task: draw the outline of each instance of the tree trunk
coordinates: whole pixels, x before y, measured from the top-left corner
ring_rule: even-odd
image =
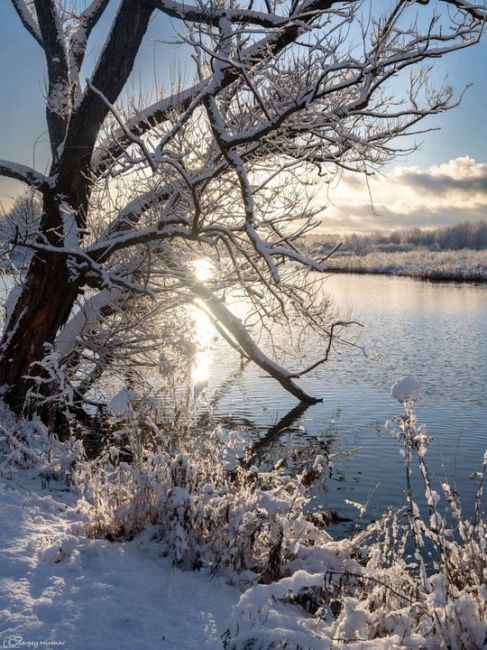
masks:
[[[15,167],[9,176],[23,180],[43,193],[44,210],[39,229],[39,242],[62,248],[64,244],[64,227],[59,208],[59,201],[65,201],[76,218],[77,227],[82,230],[85,226],[92,183],[90,161],[102,125],[110,109],[108,103],[114,103],[125,86],[155,7],[154,3],[137,0],[121,0],[113,24],[91,78],[92,87],[85,89],[77,103],[73,103],[72,97],[77,81],[73,62],[81,66],[90,32],[101,16],[107,3],[100,4],[96,11],[87,10],[82,30],[77,32],[83,38],[66,43],[61,17],[53,1],[34,0],[35,20],[25,22],[25,13],[21,11],[24,23],[46,54],[48,77],[48,97],[46,113],[52,156],[49,184],[36,184],[29,175]],[[54,343],[58,330],[66,323],[83,280],[70,281],[66,254],[39,250],[33,257],[20,295],[13,309],[0,344],[0,393],[11,407],[19,413],[22,409],[27,391],[34,384],[27,375],[40,373],[39,363],[45,355],[45,343]],[[72,55],[71,69],[68,54]]]
[[[39,375],[40,368],[31,365],[40,362],[45,354],[45,344],[54,342],[58,330],[67,321],[80,287],[77,282],[70,282],[66,256],[58,253],[39,251],[33,255],[21,293],[6,324],[2,341],[0,345],[0,384],[3,388],[3,396],[11,408],[18,412],[22,410],[27,390],[34,385],[28,376],[34,374]],[[41,228],[43,232],[48,232],[51,244],[62,245],[62,238],[54,225],[60,219],[56,205],[46,203]]]

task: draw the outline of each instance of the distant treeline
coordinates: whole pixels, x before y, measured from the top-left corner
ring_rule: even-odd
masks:
[[[417,228],[397,231],[387,234],[377,232],[364,235],[352,234],[344,236],[334,235],[324,235],[321,239],[315,234],[313,244],[313,249],[320,245],[325,252],[339,241],[343,242],[340,252],[358,255],[365,255],[372,252],[405,252],[414,250],[418,248],[423,248],[433,251],[469,249],[474,250],[487,250],[487,221],[482,221],[477,223],[465,222],[452,226],[444,227],[434,230],[425,230]]]

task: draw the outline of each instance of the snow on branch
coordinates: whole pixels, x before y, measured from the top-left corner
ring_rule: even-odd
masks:
[[[13,241],[14,244],[23,246],[39,253],[53,254],[57,256],[62,256],[66,258],[69,271],[68,281],[72,284],[87,284],[100,290],[107,289],[121,288],[136,293],[152,296],[153,292],[150,288],[132,281],[117,272],[108,270],[91,255],[83,250],[76,244],[74,248],[52,245],[42,233],[38,233],[38,240],[33,242],[25,241]],[[69,229],[65,236],[69,238],[73,237],[73,220],[67,213],[64,217],[64,227]]]
[[[219,298],[200,282],[196,280],[182,279],[195,296],[202,301],[203,305],[219,323],[227,330],[243,351],[245,355],[281,384],[283,388],[303,402],[308,403],[317,403],[322,399],[310,396],[295,383],[290,372],[268,357],[259,347],[252,338],[243,322],[232,313]]]
[[[25,28],[42,48],[44,48],[44,44],[42,38],[38,25],[33,15],[27,6],[25,0],[11,0],[13,6]]]
[[[27,166],[4,160],[0,160],[0,176],[6,177],[23,182],[24,183],[35,189],[41,190],[49,186],[49,179],[35,170]]]
[[[210,80],[206,80],[196,84],[169,97],[158,101],[139,112],[126,122],[124,126],[117,130],[105,141],[98,146],[93,155],[91,162],[92,171],[99,176],[112,161],[124,152],[126,148],[132,144],[132,137],[142,135],[167,120],[174,110],[186,111],[191,104],[202,92]],[[127,137],[127,133],[131,133],[131,137]]]
[[[101,91],[96,88],[87,77],[86,81],[87,87],[100,97],[115,118],[123,132],[130,142],[138,146],[141,151],[144,158],[147,163],[152,169],[154,172],[156,169],[156,165],[152,156],[144,142],[141,138],[134,134],[127,128],[122,119],[118,114],[117,110]]]
[[[277,29],[273,28],[261,39],[243,48],[239,53],[239,61],[253,68],[282,51],[308,30],[308,25],[316,16],[316,12],[328,11],[335,4],[342,4],[332,0],[313,0],[302,5],[304,13],[298,21],[293,15],[293,20],[286,21]],[[203,93],[207,86],[215,83],[214,77],[210,76],[201,79],[198,83],[186,89],[181,90],[170,97],[156,102],[132,117],[127,123],[127,128],[131,133],[139,136],[152,130],[167,121],[172,113],[176,110],[183,114],[197,98],[203,98]],[[120,129],[114,133],[112,137],[100,146],[93,156],[92,169],[96,174],[100,174],[131,144],[131,140],[126,138],[124,130]],[[228,87],[239,78],[238,72],[230,66],[225,71],[219,82],[219,89],[224,89]],[[218,24],[226,15],[219,13]]]
[[[197,237],[188,226],[171,224],[162,224],[158,226],[138,230],[134,229],[107,240],[102,240],[88,247],[86,252],[90,259],[99,262],[107,261],[115,252],[134,247],[141,244],[146,244],[152,242],[157,242],[178,237],[190,240],[196,240]],[[205,239],[200,237],[200,242]]]
[[[86,300],[66,324],[59,334],[54,345],[57,352],[63,360],[72,353],[83,333],[99,323],[100,318],[100,314],[107,306],[115,304],[121,297],[124,293],[118,288],[114,288],[103,290]]]
[[[232,22],[237,23],[258,25],[262,27],[278,27],[288,22],[290,16],[281,16],[268,12],[262,12],[240,8],[236,9],[224,8],[210,8],[203,3],[193,6],[169,0],[155,0],[155,7],[171,17],[180,19],[186,22],[195,22],[199,24],[217,25],[223,16]]]
[[[462,0],[442,0],[440,1],[453,6],[458,9],[461,13],[466,14],[476,21],[484,22],[487,17],[487,9],[485,3],[473,4],[469,2]]]

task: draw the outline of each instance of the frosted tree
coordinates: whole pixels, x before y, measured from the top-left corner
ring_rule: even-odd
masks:
[[[197,298],[230,344],[259,365],[302,401],[313,401],[295,382],[307,369],[292,374],[261,351],[245,325],[225,304],[225,287],[240,288],[262,320],[299,314],[331,340],[343,324],[325,320],[313,294],[316,272],[326,272],[326,260],[311,259],[300,251],[300,238],[318,223],[302,192],[312,179],[326,178],[341,169],[370,173],[400,152],[399,137],[414,132],[425,117],[448,109],[457,102],[449,85],[431,85],[430,61],[479,41],[485,16],[484,6],[459,0],[404,0],[365,4],[353,1],[315,0],[210,1],[191,4],[162,0],[119,0],[113,24],[88,79],[80,77],[90,36],[110,1],[11,0],[22,24],[43,51],[47,70],[46,115],[52,161],[47,174],[1,159],[0,174],[23,182],[41,197],[42,209],[34,236],[22,241],[18,232],[11,243],[26,246],[33,252],[20,284],[10,296],[0,354],[0,381],[6,401],[21,410],[28,389],[49,384],[51,363],[75,366],[89,338],[120,312],[176,304]],[[123,92],[153,14],[162,11],[191,56],[195,81],[148,105],[123,104]],[[202,281],[191,273],[191,260],[209,256],[220,269],[219,281]],[[103,374],[123,337],[112,336],[110,355],[97,347],[95,377]]]

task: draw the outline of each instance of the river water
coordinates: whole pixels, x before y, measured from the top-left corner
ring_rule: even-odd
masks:
[[[229,430],[241,431],[261,442],[258,452],[263,463],[286,456],[293,459],[292,467],[297,467],[307,456],[319,453],[334,455],[333,464],[313,505],[337,511],[342,518],[357,523],[357,509],[346,502],[369,503],[363,522],[372,520],[389,507],[404,504],[405,474],[398,443],[384,427],[384,422],[401,414],[402,406],[389,395],[392,383],[404,374],[413,375],[421,386],[421,395],[415,409],[419,422],[427,424],[429,434],[433,439],[426,458],[436,486],[445,479],[455,487],[462,500],[465,514],[471,517],[476,480],[471,476],[480,470],[487,445],[487,285],[433,283],[400,277],[340,274],[328,278],[324,289],[334,300],[337,312],[361,322],[359,345],[365,349],[367,356],[359,348],[347,347],[303,378],[300,383],[308,393],[323,398],[322,402],[304,409],[272,379],[251,363],[242,367],[239,355],[222,340],[218,339],[202,312],[195,312],[196,335],[203,347],[197,356],[194,381],[207,382],[206,399],[200,399],[199,413],[204,416],[207,403],[211,403],[212,419]],[[322,356],[326,342],[312,337],[304,340],[300,368]],[[286,347],[286,335],[276,331],[276,340]],[[419,476],[416,470],[415,487],[419,494]],[[4,294],[12,284],[7,277]],[[230,305],[238,312],[242,305]]]
[[[426,457],[435,484],[447,480],[458,490],[466,515],[471,515],[476,482],[472,474],[480,470],[487,443],[487,286],[432,283],[390,276],[336,275],[326,281],[326,290],[332,297],[339,312],[348,313],[363,324],[359,342],[366,350],[367,356],[358,348],[346,348],[301,380],[301,384],[309,393],[323,398],[323,402],[304,410],[296,409],[296,401],[273,380],[265,377],[261,370],[249,364],[242,369],[238,356],[223,342],[210,337],[207,349],[202,354],[197,372],[208,379],[208,394],[213,406],[213,418],[229,428],[250,430],[255,438],[263,441],[259,452],[277,458],[287,455],[305,455],[310,451],[337,454],[322,491],[316,497],[323,507],[337,511],[342,518],[356,520],[358,511],[345,500],[369,504],[364,519],[370,521],[390,506],[400,506],[404,501],[404,469],[398,443],[384,427],[384,422],[400,414],[403,408],[390,395],[390,387],[395,380],[406,374],[413,375],[421,385],[421,395],[415,409],[420,423],[425,423],[433,439]],[[310,338],[304,345],[303,365],[322,354],[324,343]],[[416,489],[419,490],[419,477],[416,471]]]

